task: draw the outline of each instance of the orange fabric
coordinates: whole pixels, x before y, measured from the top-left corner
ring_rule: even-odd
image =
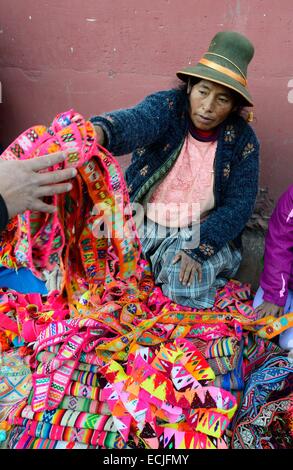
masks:
[[[247,86],[247,80],[243,77],[227,68],[207,59],[203,58],[198,62],[200,63],[207,66],[208,67],[218,71],[234,79],[240,83],[245,87]]]

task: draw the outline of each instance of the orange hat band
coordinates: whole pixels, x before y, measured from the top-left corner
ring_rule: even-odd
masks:
[[[208,67],[218,71],[234,79],[240,83],[245,87],[247,87],[247,80],[241,76],[227,68],[209,60],[204,58],[203,58],[198,62],[200,63],[207,66]]]

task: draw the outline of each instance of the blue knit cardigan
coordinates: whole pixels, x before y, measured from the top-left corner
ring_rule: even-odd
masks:
[[[177,89],[158,92],[147,97],[140,103],[132,108],[119,110],[90,118],[93,123],[102,127],[105,133],[107,149],[115,156],[125,155],[132,152],[132,162],[125,173],[131,201],[141,202],[146,194],[155,183],[163,178],[172,167],[178,156],[188,131],[188,98],[185,90]],[[219,250],[228,242],[233,242],[236,247],[241,247],[241,234],[253,210],[258,188],[259,160],[259,143],[252,128],[238,115],[232,113],[222,125],[218,139],[214,165],[215,175],[214,193],[215,199],[215,207],[200,227],[200,245],[196,248],[183,250],[196,261],[202,263]]]

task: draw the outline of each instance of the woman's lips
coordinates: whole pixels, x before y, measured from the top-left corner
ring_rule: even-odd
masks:
[[[212,121],[212,119],[210,118],[205,117],[201,115],[197,115],[198,118],[203,122],[207,123]]]

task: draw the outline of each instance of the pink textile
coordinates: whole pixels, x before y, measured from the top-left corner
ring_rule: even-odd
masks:
[[[187,226],[192,222],[198,220],[199,214],[201,219],[214,207],[214,196],[213,192],[214,174],[213,167],[217,145],[217,141],[211,142],[202,142],[197,140],[188,133],[179,156],[171,170],[155,190],[148,203],[155,204],[164,204],[157,213],[154,207],[148,205],[147,215],[150,219],[162,225],[173,227],[178,226],[182,227]],[[192,204],[200,204],[197,210],[195,205],[192,212]]]

